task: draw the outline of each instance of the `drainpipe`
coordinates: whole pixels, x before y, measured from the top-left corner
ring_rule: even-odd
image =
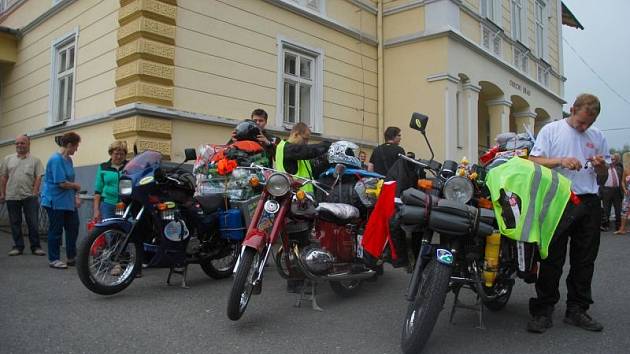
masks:
[[[378,104],[378,117],[377,121],[378,133],[378,140],[379,144],[384,143],[384,136],[383,138],[384,130],[384,86],[383,63],[383,0],[378,0],[377,25],[377,39],[378,43],[377,54],[377,66]]]

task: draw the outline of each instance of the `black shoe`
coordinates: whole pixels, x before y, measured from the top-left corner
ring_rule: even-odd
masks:
[[[75,258],[69,258],[68,260],[67,258],[66,265],[69,266],[75,266],[76,262]]]
[[[610,229],[606,226],[600,226],[600,230],[603,232],[608,232],[609,230]]]
[[[527,327],[527,332],[538,333],[544,333],[547,329],[552,327],[553,325],[551,317],[542,315],[538,315],[540,316],[535,316],[528,322]]]
[[[259,283],[254,286],[253,285],[252,294],[255,295],[260,295],[262,291],[262,281],[259,282]]]
[[[599,332],[603,330],[603,325],[593,319],[585,311],[581,310],[575,311],[567,311],[564,319],[564,323],[578,327],[590,331]]]

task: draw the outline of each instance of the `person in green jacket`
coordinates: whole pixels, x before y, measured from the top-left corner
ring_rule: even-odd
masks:
[[[119,202],[118,193],[119,178],[126,164],[127,148],[126,142],[122,141],[115,141],[109,147],[108,152],[110,156],[109,160],[99,165],[96,174],[94,193],[93,214],[94,219],[99,221],[103,219],[111,218],[115,217],[116,204]]]

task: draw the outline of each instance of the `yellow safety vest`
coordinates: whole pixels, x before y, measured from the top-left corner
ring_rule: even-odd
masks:
[[[313,179],[311,166],[310,161],[306,160],[297,160],[298,171],[295,175],[299,177],[305,177],[303,178]],[[275,161],[276,159],[276,169],[282,172],[286,172],[284,165],[284,148],[287,142],[283,139],[276,148]],[[305,192],[314,193],[314,186],[310,183],[300,188]]]
[[[545,259],[548,253],[548,248],[571,194],[571,181],[555,171],[520,157],[514,157],[504,164],[494,168],[489,171],[486,179],[486,183],[491,194],[493,206],[498,223],[500,231],[505,236],[515,240],[533,243],[538,243],[541,257]],[[521,199],[521,206],[515,228],[508,228],[502,217],[502,208],[500,201],[501,190],[515,194]]]

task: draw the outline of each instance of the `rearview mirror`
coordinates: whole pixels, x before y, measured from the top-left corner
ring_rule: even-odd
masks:
[[[185,161],[197,160],[196,159],[196,150],[192,148],[188,148],[184,150],[185,154]]]
[[[424,134],[425,133],[425,129],[429,119],[429,117],[425,115],[416,112],[412,114],[412,116],[410,124],[410,128],[417,130]]]

